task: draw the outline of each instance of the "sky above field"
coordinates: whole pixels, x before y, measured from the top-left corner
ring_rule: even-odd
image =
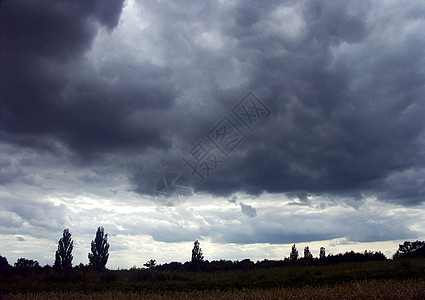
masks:
[[[53,264],[57,244],[64,228],[69,228],[74,240],[74,264],[85,263],[97,226],[104,226],[110,241],[110,268],[140,267],[152,257],[160,263],[190,260],[193,242],[199,238],[206,259],[281,259],[288,256],[292,244],[296,243],[300,252],[308,245],[316,257],[321,246],[333,254],[350,250],[380,250],[390,258],[401,241],[425,238],[425,1],[203,1],[75,0],[49,1],[6,0],[1,2],[0,38],[0,254],[13,263],[20,257],[38,260],[42,264]]]

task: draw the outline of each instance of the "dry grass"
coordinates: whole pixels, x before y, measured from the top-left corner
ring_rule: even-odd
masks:
[[[146,293],[127,293],[118,291],[86,293],[74,292],[67,293],[63,292],[47,292],[36,294],[23,294],[11,295],[0,297],[0,299],[22,300],[37,299],[44,299],[48,300],[61,299],[91,299],[96,300],[119,299],[150,299],[154,300],[171,299],[260,299],[345,299],[425,299],[425,279],[410,279],[408,280],[377,280],[350,282],[335,286],[323,287],[314,287],[292,288],[281,289],[281,288],[264,289],[217,291],[168,292]]]

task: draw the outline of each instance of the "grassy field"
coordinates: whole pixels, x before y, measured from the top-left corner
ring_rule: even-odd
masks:
[[[32,275],[25,277],[14,275],[0,282],[0,299],[165,299],[192,299],[196,297],[200,299],[357,299],[425,299],[425,259],[402,259],[395,261],[384,261],[342,264],[323,266],[288,266],[280,268],[206,272],[146,270],[142,269],[120,270],[107,270],[101,273],[76,271],[68,273],[52,273]]]
[[[18,300],[41,299],[49,300],[58,299],[96,299],[100,300],[115,299],[150,299],[154,300],[169,299],[274,299],[425,299],[425,280],[421,279],[410,279],[408,280],[381,280],[359,281],[346,283],[334,286],[315,287],[307,286],[300,288],[281,288],[259,289],[244,289],[240,290],[234,289],[223,291],[218,290],[181,292],[174,291],[170,292],[165,291],[152,293],[142,292],[128,292],[116,291],[87,293],[77,292],[48,292],[7,295],[4,299],[14,299]]]

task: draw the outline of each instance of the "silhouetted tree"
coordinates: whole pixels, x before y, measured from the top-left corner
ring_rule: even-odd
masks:
[[[0,269],[2,269],[10,267],[10,263],[9,265],[7,258],[0,255]]]
[[[304,249],[304,259],[308,260],[312,260],[313,258],[313,256],[310,251],[308,246],[307,245]]]
[[[194,247],[192,251],[192,257],[191,261],[194,262],[202,262],[204,258],[202,252],[201,247],[200,249],[200,244],[197,239],[194,243]]]
[[[393,256],[393,259],[396,259],[406,257],[425,257],[425,243],[424,241],[420,241],[416,240],[418,241],[412,242],[406,241],[402,244],[399,245],[399,248]]]
[[[148,267],[146,268],[153,269],[156,265],[156,261],[155,259],[151,259],[147,261],[143,266]]]
[[[156,269],[164,271],[171,271],[182,270],[183,266],[184,265],[180,262],[169,262],[171,263],[167,263],[160,265],[157,266]]]
[[[212,271],[216,271],[220,270],[224,271],[225,270],[230,270],[234,268],[234,264],[232,261],[228,260],[221,260],[217,261],[212,261],[209,263],[208,270]]]
[[[326,257],[317,261],[318,264],[321,265],[335,264],[344,263],[360,262],[371,261],[379,261],[386,260],[386,257],[380,252],[376,252],[366,251],[362,253],[359,253],[352,251],[348,252],[346,252],[343,254],[329,255]]]
[[[71,238],[71,234],[68,229],[63,230],[63,237],[59,240],[58,244],[58,248],[56,252],[55,258],[54,267],[59,270],[68,270],[72,268],[72,262],[73,258],[72,254],[73,246],[73,242]]]
[[[323,259],[326,258],[325,248],[323,247],[320,248],[319,259]]]
[[[10,275],[12,268],[12,267],[8,262],[7,258],[0,255],[0,274],[3,275]]]
[[[299,257],[298,251],[295,245],[295,243],[292,247],[289,259],[292,261],[297,261],[298,259],[298,255]]]
[[[38,273],[41,269],[41,268],[38,262],[36,261],[24,258],[20,258],[15,262],[14,267],[17,272],[22,275],[27,275],[33,273]]]
[[[107,263],[109,256],[108,249],[109,251],[109,244],[107,240],[107,234],[104,233],[104,227],[98,227],[96,234],[95,240],[91,241],[91,253],[88,254],[89,261],[89,265],[94,268],[99,270],[104,269]]]
[[[83,263],[79,263],[78,265],[74,266],[74,270],[78,270],[86,272],[86,271],[90,271],[91,269],[92,268],[88,265],[84,265]]]
[[[241,261],[237,261],[233,264],[235,265],[235,269],[246,270],[254,268],[255,266],[254,262],[253,262],[249,259],[245,259]]]
[[[304,255],[303,260],[306,265],[311,265],[313,262],[313,256],[311,252],[310,251],[308,246],[307,245],[304,249]]]
[[[23,267],[26,268],[36,268],[40,267],[38,262],[36,261],[24,258],[20,258],[14,263],[15,268]]]

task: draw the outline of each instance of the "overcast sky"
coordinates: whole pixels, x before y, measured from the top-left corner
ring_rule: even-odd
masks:
[[[199,239],[206,259],[284,259],[294,242],[300,251],[308,244],[316,257],[321,246],[333,254],[350,250],[380,250],[390,258],[403,240],[425,239],[425,1],[207,1],[71,0],[51,1],[1,0],[0,59],[0,253],[13,263],[20,257],[38,260],[42,264],[53,264],[57,244],[64,228],[69,228],[74,240],[74,264],[85,263],[97,226],[103,226],[109,235],[110,251],[109,268],[141,267],[151,257],[160,263],[189,260],[194,240]]]

